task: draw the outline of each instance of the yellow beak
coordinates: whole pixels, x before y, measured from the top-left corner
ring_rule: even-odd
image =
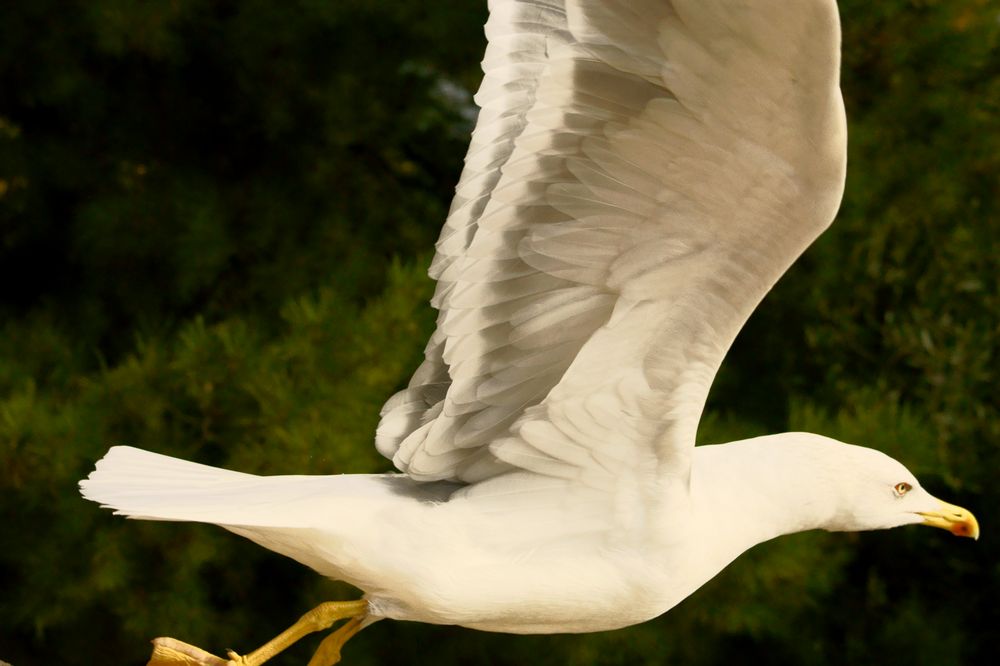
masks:
[[[940,509],[936,511],[918,513],[925,518],[922,524],[949,530],[955,536],[970,537],[977,540],[980,533],[978,522],[971,512],[961,507],[940,501]]]

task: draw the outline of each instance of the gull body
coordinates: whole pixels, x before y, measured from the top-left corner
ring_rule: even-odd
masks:
[[[834,218],[844,189],[847,125],[839,87],[840,25],[834,0],[496,0],[490,4],[479,119],[432,266],[438,323],[410,385],[386,402],[374,443],[400,474],[322,477],[258,477],[196,465],[125,447],[114,447],[81,486],[86,497],[135,518],[212,522],[365,591],[364,606],[314,661],[332,664],[344,639],[365,623],[388,617],[519,633],[597,631],[639,623],[672,608],[749,547],[780,535],[809,529],[866,530],[921,522],[976,537],[979,527],[969,513],[930,497],[901,464],[876,451],[805,433],[787,433],[711,447],[693,447],[709,387],[733,339],[767,291]],[[161,648],[203,660],[154,663],[215,663],[212,656],[172,643]],[[239,662],[254,665],[275,651],[269,647]]]
[[[419,483],[404,474],[261,477],[212,468],[128,447],[113,447],[83,488],[104,488],[104,469],[130,480],[99,500],[113,506],[130,505],[129,515],[138,518],[211,522],[366,592],[368,622],[389,618],[512,633],[574,633],[618,629],[656,617],[683,600],[748,548],[777,536],[812,529],[841,531],[886,528],[924,522],[944,504],[928,494],[902,465],[877,451],[806,433],[787,433],[695,449],[690,483],[654,485],[647,496],[623,485],[610,506],[590,494],[558,481],[524,492],[517,479],[505,479],[502,486],[482,496],[452,482]],[[890,490],[901,482],[913,485],[906,497],[895,497]],[[967,514],[955,513],[957,525],[969,520]]]

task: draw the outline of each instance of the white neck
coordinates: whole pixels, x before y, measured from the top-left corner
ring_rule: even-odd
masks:
[[[720,544],[720,555],[732,559],[752,546],[781,535],[819,528],[831,529],[836,522],[838,504],[831,496],[831,485],[825,482],[829,471],[821,464],[830,446],[843,446],[815,435],[815,441],[802,441],[800,433],[785,433],[714,446],[696,447],[692,464],[691,499],[695,511],[706,516],[704,527],[712,532],[714,540]]]

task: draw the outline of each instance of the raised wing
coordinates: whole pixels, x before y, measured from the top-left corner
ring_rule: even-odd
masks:
[[[620,483],[623,473],[685,476],[695,431],[714,373],[743,323],[780,275],[832,220],[843,190],[846,132],[839,86],[839,25],[834,0],[753,0],[566,0],[564,5],[518,0],[493,4],[491,17],[504,16],[502,33],[518,35],[531,49],[505,48],[488,27],[487,76],[478,97],[504,106],[481,116],[466,166],[456,203],[437,250],[439,322],[424,364],[409,388],[386,404],[378,440],[380,450],[413,478],[477,481],[515,469],[599,485]],[[532,62],[522,80],[518,65]]]

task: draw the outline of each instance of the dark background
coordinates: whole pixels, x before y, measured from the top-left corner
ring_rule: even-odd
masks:
[[[379,406],[414,370],[433,322],[426,269],[472,127],[471,93],[478,84],[486,3],[391,1],[36,0],[0,5],[0,658],[16,665],[143,664],[152,636],[171,635],[215,651],[252,649],[317,602],[356,593],[209,525],[124,522],[78,497],[76,483],[111,444],[122,443],[260,474],[370,472],[389,469],[371,446]],[[993,518],[999,505],[997,364],[1000,149],[1000,7],[988,0],[844,0],[844,87],[851,129],[848,187],[839,220],[781,281],[743,331],[716,382],[700,437],[706,443],[789,429],[811,430],[888,451],[911,467],[933,493],[975,510],[984,530],[978,543],[919,528],[860,534],[804,533],[758,547],[666,616],[629,630],[587,636],[515,637],[385,621],[360,634],[346,649],[347,664],[973,664],[996,658],[1000,548]],[[305,663],[315,639],[273,661],[275,665]]]

